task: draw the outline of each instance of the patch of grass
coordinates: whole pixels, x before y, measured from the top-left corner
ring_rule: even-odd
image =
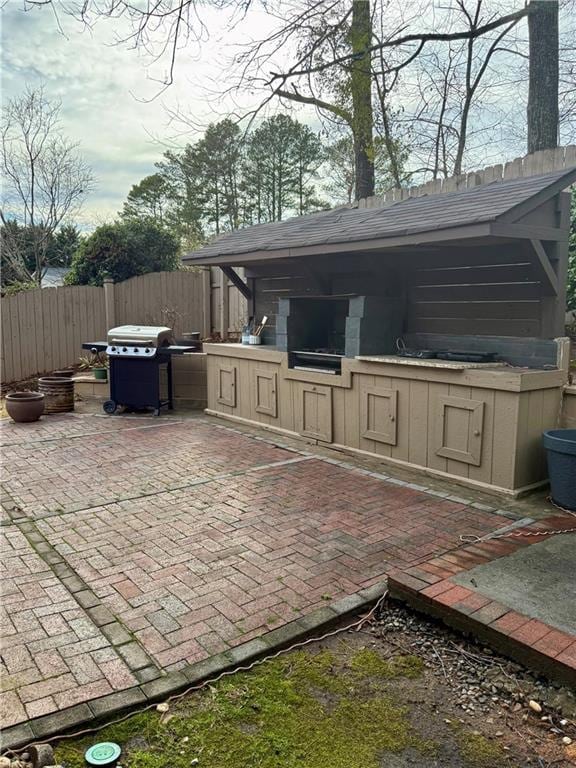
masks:
[[[369,680],[358,676],[358,669],[374,668],[375,660],[364,655],[354,669],[345,667],[341,660],[329,650],[314,654],[303,651],[289,654],[256,667],[252,671],[225,678],[218,683],[173,705],[170,710],[172,717],[164,721],[155,711],[139,714],[116,726],[109,726],[89,739],[61,743],[56,750],[57,761],[67,768],[84,768],[83,752],[94,741],[109,740],[118,742],[123,748],[122,764],[127,768],[188,768],[195,757],[203,768],[237,768],[242,765],[266,768],[379,768],[384,753],[398,753],[410,747],[428,755],[435,745],[416,737],[408,718],[408,710],[372,688]],[[131,738],[135,747],[130,749]]]
[[[506,753],[499,744],[489,740],[481,734],[465,732],[461,732],[458,736],[458,741],[460,748],[460,753],[465,765],[469,768],[498,768],[503,765],[504,761],[507,757]]]
[[[420,676],[424,669],[424,665],[423,661],[420,657],[413,655],[403,655],[395,656],[390,659],[383,659],[376,651],[369,649],[363,649],[354,654],[351,660],[350,666],[352,670],[364,677],[391,678],[405,677],[414,679]]]

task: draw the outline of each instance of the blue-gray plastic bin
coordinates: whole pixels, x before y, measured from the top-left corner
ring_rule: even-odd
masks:
[[[570,510],[576,511],[576,429],[557,429],[544,432],[543,437],[543,443],[546,451],[552,498],[556,504]]]

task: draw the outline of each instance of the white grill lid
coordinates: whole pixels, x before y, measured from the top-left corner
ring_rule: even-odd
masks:
[[[160,326],[151,326],[126,325],[109,329],[107,336],[108,345],[123,345],[142,346],[159,347],[165,344],[171,344],[173,340],[173,332],[171,328]]]

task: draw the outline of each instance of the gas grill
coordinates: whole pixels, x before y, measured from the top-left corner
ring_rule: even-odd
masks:
[[[109,358],[110,399],[104,402],[103,408],[106,413],[114,414],[120,405],[129,410],[151,408],[156,416],[160,414],[160,409],[164,407],[173,408],[172,376],[172,355],[198,351],[198,346],[182,346],[173,344],[173,331],[166,327],[127,325],[113,328],[108,331],[106,342],[87,342],[81,346],[94,354],[105,352]]]

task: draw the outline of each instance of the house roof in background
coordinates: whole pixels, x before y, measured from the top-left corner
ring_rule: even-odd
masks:
[[[519,217],[530,210],[530,201],[536,207],[576,181],[576,167],[547,174],[494,182],[454,192],[410,197],[382,208],[353,208],[343,207],[291,219],[248,227],[224,234],[200,250],[186,255],[183,259],[188,264],[219,264],[234,256],[234,262],[242,263],[240,257],[250,254],[252,259],[258,254],[265,259],[280,255],[304,255],[307,248],[316,253],[324,246],[342,244],[344,252],[347,244],[374,241],[384,241],[379,247],[386,248],[386,238],[395,246],[402,243],[403,238],[419,235],[418,242],[426,242],[425,233],[436,233],[440,231],[499,221],[514,222],[516,212]],[[289,253],[298,248],[298,254]]]
[[[69,267],[47,267],[42,277],[41,284],[41,288],[56,287],[64,285],[64,279],[69,271]]]

